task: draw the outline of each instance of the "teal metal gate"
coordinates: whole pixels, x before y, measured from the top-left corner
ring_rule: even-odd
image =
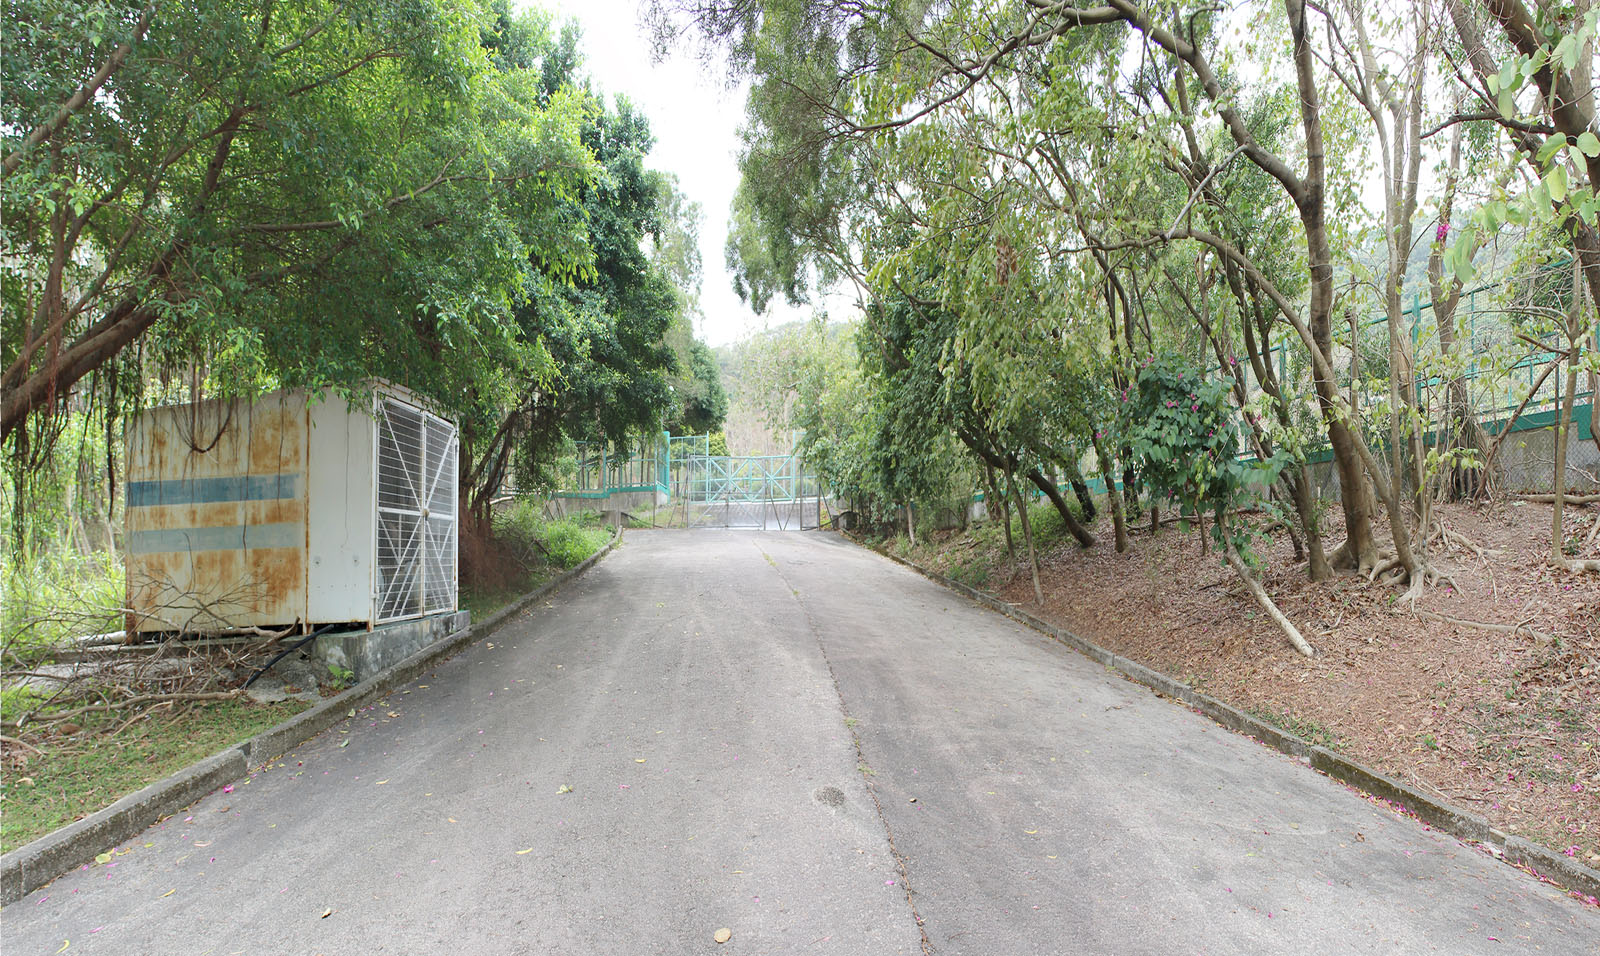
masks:
[[[605,443],[579,443],[561,489],[552,496],[588,508],[623,511],[655,525],[796,530],[816,529],[830,522],[830,495],[797,455],[745,456],[711,455],[708,435],[674,437],[665,434],[620,447]]]
[[[675,437],[669,440],[669,483],[674,515],[686,527],[758,528],[772,530],[803,530],[821,527],[828,515],[828,497],[820,482],[805,469],[802,459],[796,454],[765,456],[727,456],[710,454],[708,435]]]

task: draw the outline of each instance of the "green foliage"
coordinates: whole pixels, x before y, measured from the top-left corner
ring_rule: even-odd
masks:
[[[1069,540],[1071,536],[1058,511],[1050,501],[1035,497],[1029,503],[1029,520],[1036,547],[1043,550],[1057,543]],[[1020,514],[1013,513],[1011,517],[1014,540],[1021,540],[1023,532]],[[1081,509],[1069,498],[1069,509],[1079,521],[1083,520]]]
[[[598,551],[609,539],[609,533],[595,524],[597,516],[594,512],[581,512],[556,520],[544,519],[540,503],[530,499],[521,499],[508,508],[495,512],[494,536],[527,563],[542,562],[561,569],[572,568]]]
[[[113,467],[122,442],[107,442],[106,413],[100,409],[85,411],[75,409],[57,416],[55,423],[60,429],[54,440],[31,449],[32,454],[21,460],[12,460],[0,475],[0,535],[6,543],[7,561],[23,564],[33,558],[66,551],[81,552],[108,545],[111,526],[118,516],[117,501],[107,499],[111,492],[108,470]]]
[[[672,392],[673,405],[665,420],[665,430],[676,435],[718,432],[727,416],[729,401],[721,380],[720,371],[714,355],[702,341],[693,338],[684,321],[676,324],[669,338],[675,352],[677,367],[669,386]]]
[[[601,528],[582,524],[570,518],[548,524],[543,533],[545,548],[553,563],[565,570],[576,566],[600,550],[609,539],[608,533]]]
[[[333,690],[337,692],[353,685],[355,676],[354,671],[349,668],[330,663],[328,667],[331,679],[330,684]]]
[[[1127,446],[1143,481],[1156,493],[1176,498],[1186,517],[1208,510],[1214,513],[1213,534],[1220,541],[1228,526],[1227,512],[1272,484],[1282,467],[1282,460],[1244,461],[1237,458],[1242,441],[1230,403],[1228,385],[1219,377],[1209,377],[1180,360],[1163,357],[1145,361],[1133,386],[1125,393],[1117,423],[1122,443]]]
[[[271,386],[351,385],[377,375],[401,381],[453,408],[476,382],[538,363],[533,342],[518,342],[509,320],[512,303],[529,284],[529,262],[562,283],[590,274],[592,251],[582,224],[562,215],[562,201],[598,173],[579,134],[589,101],[569,89],[546,90],[537,66],[555,52],[539,19],[496,18],[471,0],[364,0],[353,5],[314,0],[274,7],[270,16],[217,0],[161,8],[140,37],[140,5],[86,0],[33,0],[7,6],[8,41],[3,61],[5,153],[18,164],[0,186],[7,254],[5,284],[21,292],[2,301],[7,433],[137,344],[149,368],[210,368],[208,391],[243,395]],[[21,133],[51,118],[79,84],[123,42],[133,48],[96,98],[37,145],[24,144]],[[26,304],[56,301],[42,290],[53,281],[79,292],[56,315],[26,314]],[[48,348],[23,355],[24,328],[48,317],[59,331]],[[64,232],[50,226],[59,209],[79,218]],[[137,371],[121,387],[141,388]]]
[[[518,335],[549,355],[551,374],[539,379],[516,378],[510,385],[521,394],[507,416],[504,400],[493,402],[468,432],[466,443],[475,457],[493,457],[502,441],[515,443],[517,467],[524,485],[536,485],[547,462],[562,453],[568,439],[621,442],[667,428],[703,430],[719,427],[728,407],[713,356],[691,333],[700,266],[693,244],[700,212],[679,193],[671,179],[644,167],[644,157],[653,142],[647,120],[624,99],[608,107],[594,102],[581,133],[603,171],[599,177],[564,199],[559,215],[587,234],[594,253],[590,273],[569,283],[534,261],[541,273],[528,298],[514,309]]]
[[[78,637],[115,631],[123,627],[122,609],[126,603],[125,573],[119,560],[111,553],[100,551],[84,556],[69,550],[51,550],[34,554],[21,562],[8,554],[0,559],[0,576],[4,583],[5,600],[0,603],[0,646],[5,652],[28,657]]]

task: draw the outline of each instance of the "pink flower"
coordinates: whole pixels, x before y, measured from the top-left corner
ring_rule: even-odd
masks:
[[[1170,408],[1175,407],[1176,403],[1175,401],[1167,401],[1165,406]]]
[[[1436,241],[1442,243],[1446,240],[1449,230],[1449,221],[1441,221],[1438,226],[1436,232]]]
[[[1191,405],[1191,411],[1198,411],[1199,405],[1196,403]]]

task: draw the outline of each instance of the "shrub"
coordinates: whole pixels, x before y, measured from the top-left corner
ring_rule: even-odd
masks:
[[[604,546],[609,537],[606,531],[598,527],[579,524],[573,516],[547,524],[544,529],[544,546],[551,562],[563,568],[573,568]]]
[[[605,530],[597,526],[598,514],[594,512],[578,512],[557,520],[545,519],[538,503],[529,499],[516,502],[512,507],[497,513],[494,520],[494,536],[525,564],[546,563],[565,569],[574,567],[603,547],[609,536]]]
[[[84,556],[71,552],[54,552],[21,563],[6,554],[3,565],[4,601],[0,603],[0,645],[10,652],[23,655],[82,636],[119,630],[124,624],[121,608],[125,605],[125,570],[115,555],[103,551]]]

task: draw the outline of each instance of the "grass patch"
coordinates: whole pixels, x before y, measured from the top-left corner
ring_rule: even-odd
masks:
[[[228,700],[215,702],[179,717],[141,721],[114,737],[97,740],[84,747],[63,753],[45,745],[45,756],[33,756],[26,767],[9,768],[0,791],[0,846],[5,853],[107,806],[117,800],[221,750],[279,724],[310,706],[308,702],[293,700],[272,704]]]
[[[979,558],[968,561],[956,561],[948,570],[947,575],[952,579],[967,586],[980,589],[986,587],[989,583],[991,571],[987,563]]]
[[[1300,718],[1285,710],[1276,710],[1268,708],[1245,708],[1245,712],[1279,728],[1293,734],[1310,743],[1332,751],[1339,751],[1342,747],[1340,738],[1330,730],[1316,721],[1306,718]]]
[[[554,576],[554,569],[544,568],[540,570],[527,570],[516,576],[506,585],[492,588],[464,587],[461,593],[460,607],[470,612],[472,622],[480,622],[495,612],[533,590]]]

